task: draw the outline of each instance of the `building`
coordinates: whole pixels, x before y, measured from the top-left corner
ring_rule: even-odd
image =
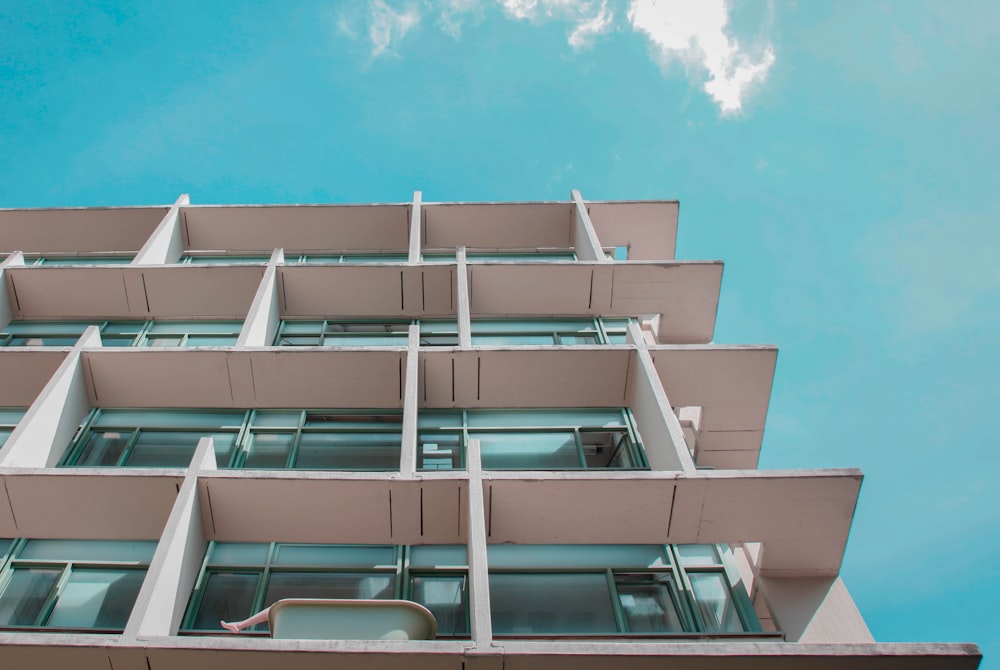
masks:
[[[351,206],[196,206],[183,195],[173,206],[0,211],[0,467],[0,658],[5,666],[158,670],[210,668],[737,668],[977,668],[975,645],[875,643],[838,575],[862,479],[857,470],[762,471],[756,470],[777,352],[775,347],[712,344],[722,262],[675,261],[677,202],[586,202],[577,191],[564,202],[487,204],[422,203]],[[440,637],[432,641],[291,640],[222,632],[219,619],[239,619],[283,596],[413,599],[435,612]]]

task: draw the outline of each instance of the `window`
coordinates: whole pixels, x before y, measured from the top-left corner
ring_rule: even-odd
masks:
[[[184,410],[96,409],[85,421],[59,466],[64,467],[106,467],[187,468],[202,437],[213,437],[217,463],[220,468],[385,471],[399,470],[403,419],[401,412],[382,412],[278,410]]]
[[[213,543],[208,546],[202,571],[195,585],[180,632],[190,634],[218,632],[222,630],[219,622],[242,620],[284,598],[391,599],[407,599],[423,604],[434,614],[438,624],[438,637],[469,638],[466,547],[459,545],[406,547],[386,545],[334,545]],[[252,630],[262,633],[268,629],[265,623]]]
[[[500,470],[562,470],[603,468],[626,469],[644,469],[648,468],[629,409],[590,410],[557,409],[553,410],[496,410],[422,411],[418,419],[417,467],[421,470],[465,469],[465,450],[469,438],[479,439],[483,469]]]
[[[515,262],[530,262],[573,261],[577,259],[575,251],[571,250],[505,250],[483,251],[467,250],[466,256],[467,261],[490,262],[498,261]],[[453,250],[448,251],[433,251],[422,254],[423,262],[455,262],[457,253]]]
[[[732,634],[760,632],[760,626],[728,556],[728,548],[710,545],[489,545],[488,552],[490,595],[494,635],[503,637],[604,636],[682,636],[693,634]]]
[[[16,427],[26,412],[26,408],[0,408],[0,448],[4,445],[7,439]],[[2,546],[0,546],[0,556],[2,556]]]
[[[193,253],[189,252],[179,258],[178,264],[215,264],[236,265],[259,264],[266,264],[270,259],[270,254],[264,255],[234,255],[211,253]]]
[[[103,255],[81,256],[58,255],[25,257],[25,265],[34,266],[64,266],[87,265],[126,265],[131,263],[135,253],[130,251],[127,255]]]
[[[628,319],[584,319],[512,319],[472,320],[471,325],[472,344],[476,346],[487,345],[515,345],[534,346],[557,345],[588,345],[625,343]]]
[[[352,252],[337,254],[320,254],[285,255],[285,264],[364,264],[387,263],[406,263],[409,257],[407,252],[397,253],[365,253]]]
[[[0,331],[0,346],[73,346],[88,326],[97,326],[100,332],[103,346],[116,347],[132,346],[143,347],[172,346],[194,347],[199,346],[235,346],[242,327],[242,321],[100,321],[13,321]]]
[[[274,346],[323,346],[327,347],[350,346],[407,346],[409,325],[419,324],[421,346],[458,346],[457,323],[453,320],[423,320],[419,321],[403,320],[358,321],[324,320],[287,320],[280,323]]]
[[[133,541],[36,540],[0,540],[0,628],[117,633],[123,630],[131,612],[155,548],[155,542]]]

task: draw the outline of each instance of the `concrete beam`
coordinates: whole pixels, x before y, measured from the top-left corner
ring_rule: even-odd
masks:
[[[415,191],[410,213],[409,244],[409,251],[408,262],[411,264],[418,264],[421,260],[421,246],[422,196],[421,191]]]
[[[467,463],[469,475],[468,488],[468,553],[470,617],[472,638],[477,648],[485,652],[493,643],[489,586],[489,574],[487,554],[486,510],[483,486],[483,477],[479,439],[469,439],[467,447]]]
[[[281,318],[279,300],[279,293],[277,289],[277,265],[284,262],[283,249],[277,248],[273,251],[245,320],[237,343],[238,347],[255,347],[271,346],[276,335]]]
[[[182,228],[180,224],[180,213],[181,207],[189,205],[190,201],[188,194],[182,194],[172,206],[131,262],[132,265],[164,264],[176,264],[184,251],[185,243]]]
[[[606,256],[599,240],[595,229],[590,218],[588,210],[578,190],[574,189],[571,192],[571,198],[574,204],[573,216],[574,220],[574,243],[578,260],[585,261],[595,261],[601,263],[614,262]]]
[[[414,478],[416,474],[418,427],[419,351],[419,325],[411,324],[409,328],[404,380],[403,417],[400,473],[403,478]]]
[[[457,314],[459,337],[459,344],[462,349],[468,349],[472,348],[471,335],[470,306],[470,295],[469,278],[467,266],[466,248],[461,246],[456,249],[457,271]]]

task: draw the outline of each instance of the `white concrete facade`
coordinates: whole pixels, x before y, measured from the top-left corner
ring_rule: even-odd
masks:
[[[329,667],[334,654],[338,667],[554,668],[977,668],[978,648],[959,644],[879,644],[874,641],[839,575],[863,475],[856,470],[758,471],[757,466],[777,354],[776,347],[713,344],[722,262],[676,260],[677,202],[589,202],[575,189],[566,201],[539,203],[433,203],[415,191],[412,201],[397,204],[306,206],[202,206],[182,194],[174,204],[154,207],[0,211],[0,334],[13,322],[137,320],[243,320],[235,346],[111,347],[93,325],[71,346],[0,346],[0,407],[25,408],[24,416],[0,449],[0,538],[155,540],[158,546],[122,634],[21,630],[0,625],[0,664],[9,667],[72,665],[80,668]],[[469,639],[425,641],[294,641],[252,637],[183,635],[182,621],[209,542],[268,542],[399,545],[467,545]],[[727,549],[731,583],[747,594],[760,626],[737,635],[523,639],[493,634],[488,546],[504,544],[716,544]],[[97,408],[278,409],[380,410],[401,415],[400,468],[384,472],[230,469],[217,462],[211,438],[202,439],[187,465],[167,468],[66,467],[59,465],[82,422]],[[626,408],[649,467],[552,470],[491,470],[483,465],[483,444],[472,435],[460,469],[421,470],[420,413],[456,409]],[[485,344],[477,342],[476,323],[484,319],[632,319],[619,341]],[[385,346],[275,346],[282,321],[298,319],[405,321],[399,343]],[[38,264],[37,258],[96,257],[133,253],[130,264]],[[455,342],[428,344],[420,322],[454,321]],[[246,263],[181,261],[193,253],[264,258]],[[310,263],[340,254],[365,260]]]

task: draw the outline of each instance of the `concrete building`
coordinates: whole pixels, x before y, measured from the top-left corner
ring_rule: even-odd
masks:
[[[757,467],[777,349],[712,343],[723,263],[675,260],[677,202],[588,202],[575,191],[563,202],[484,204],[413,202],[356,206],[201,206],[182,196],[173,206],[0,211],[0,663],[4,668],[57,667],[154,670],[214,668],[621,668],[788,669],[977,668],[980,654],[973,644],[876,644],[838,575],[863,476],[856,470],[759,471]],[[283,597],[402,599],[423,603],[437,618],[438,638],[426,641],[273,639],[259,628],[237,635],[220,630],[219,619],[241,619]]]

